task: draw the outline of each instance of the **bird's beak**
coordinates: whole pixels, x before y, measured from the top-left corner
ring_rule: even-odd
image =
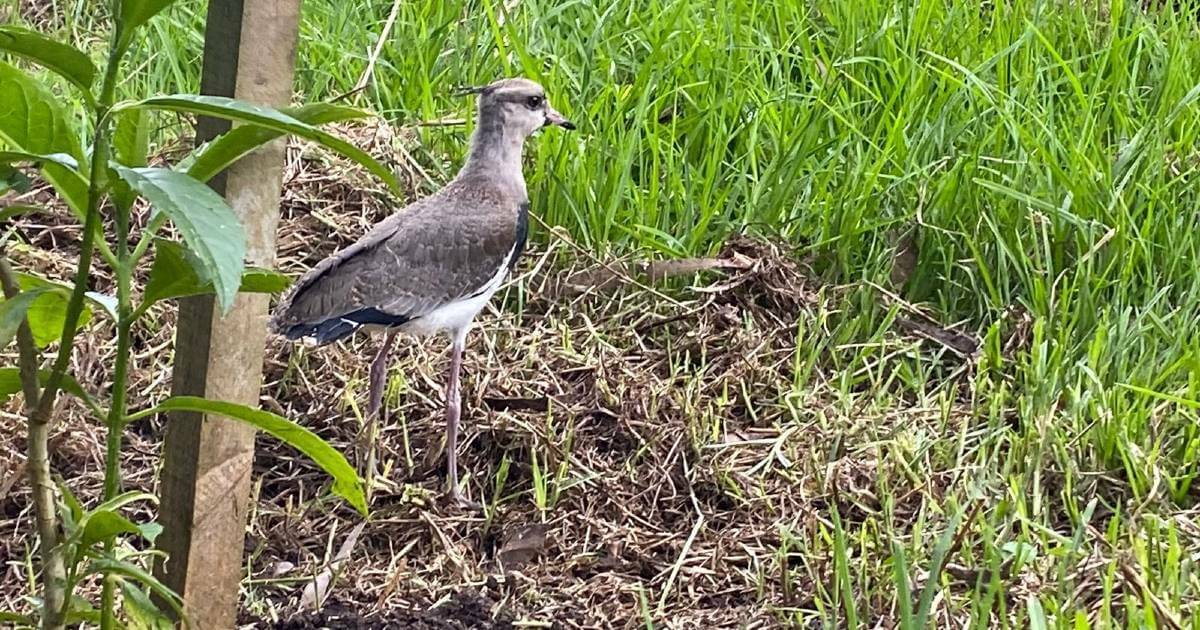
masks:
[[[576,125],[552,108],[548,107],[547,106],[545,126],[556,125],[568,130],[572,130],[576,129]]]

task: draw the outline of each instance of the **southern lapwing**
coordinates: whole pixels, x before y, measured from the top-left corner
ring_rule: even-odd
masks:
[[[459,375],[466,336],[474,319],[503,282],[525,247],[528,227],[528,195],[522,171],[522,152],[525,139],[540,128],[552,125],[574,130],[574,125],[551,107],[540,84],[516,77],[467,91],[478,95],[477,120],[467,160],[457,176],[437,193],[408,205],[374,227],[357,242],[323,260],[302,277],[278,305],[271,320],[271,329],[292,339],[310,338],[317,346],[343,339],[361,329],[386,331],[370,369],[367,415],[373,419],[381,407],[389,349],[397,332],[418,336],[446,332],[451,341],[446,397],[446,443],[450,498],[466,504],[458,484],[456,447],[460,410]]]

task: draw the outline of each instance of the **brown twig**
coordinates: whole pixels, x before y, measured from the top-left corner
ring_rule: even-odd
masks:
[[[617,277],[652,294],[666,302],[675,306],[684,306],[681,302],[637,280],[622,270],[615,268],[607,262],[601,260],[592,253],[581,247],[572,240],[566,237],[559,231],[550,226],[542,219],[530,212],[531,217],[541,226],[561,241],[592,262],[604,268]]]

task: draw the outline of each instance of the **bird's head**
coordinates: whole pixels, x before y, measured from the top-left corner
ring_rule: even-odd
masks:
[[[522,78],[501,79],[482,88],[472,88],[464,92],[478,94],[478,122],[480,127],[503,130],[509,133],[513,132],[521,138],[527,137],[542,127],[554,125],[570,130],[575,129],[575,125],[551,106],[542,87],[535,82]]]

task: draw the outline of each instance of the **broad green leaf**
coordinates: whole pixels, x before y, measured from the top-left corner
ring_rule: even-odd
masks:
[[[67,154],[81,164],[85,162],[78,135],[57,98],[42,84],[11,65],[0,62],[0,139],[12,150],[38,155]],[[86,212],[87,188],[86,181],[81,186],[78,172],[55,162],[46,162],[41,165],[44,176],[52,184],[78,217],[82,218]]]
[[[6,299],[0,303],[0,350],[6,348],[15,336],[20,325],[26,318],[29,310],[37,298],[48,289],[35,289],[30,291],[22,291],[10,299]]]
[[[13,395],[22,392],[19,368],[15,367],[0,368],[0,403]],[[63,391],[82,399],[90,398],[77,381],[69,374],[64,374],[61,385]],[[38,374],[39,383],[44,384],[49,378],[50,370],[40,370]]]
[[[369,155],[346,141],[284,113],[278,110],[223,97],[181,94],[148,98],[142,101],[121,105],[121,109],[142,108],[169,110],[204,115],[252,124],[305,138],[337,152],[361,165],[381,179],[398,195],[402,192],[395,176],[385,167]]]
[[[40,349],[61,340],[66,321],[67,309],[69,302],[69,293],[61,291],[52,291],[42,294],[31,306],[27,314],[28,320],[34,341]],[[83,329],[90,322],[92,314],[90,306],[85,301],[75,330]]]
[[[94,544],[119,533],[141,534],[140,528],[119,514],[118,510],[130,504],[141,501],[147,501],[157,504],[157,497],[146,492],[128,491],[104,502],[90,510],[84,511],[76,524],[74,532],[68,542],[79,542],[82,546],[80,552]]]
[[[25,163],[40,169],[78,217],[83,217],[86,209],[88,189],[88,179],[78,170],[79,164],[75,158],[65,153],[38,154],[21,151],[0,151],[0,164],[6,165],[10,164]]]
[[[62,479],[56,476],[55,481],[62,499],[60,514],[62,518],[64,533],[67,538],[73,538],[76,534],[79,521],[83,518],[84,512],[81,503]]]
[[[108,574],[115,574],[132,580],[141,583],[155,593],[159,595],[161,599],[169,603],[177,614],[183,613],[179,603],[179,596],[144,569],[134,564],[110,558],[95,558],[90,562],[89,573]]]
[[[56,164],[45,164],[42,169],[43,175],[51,184],[75,217],[81,221],[85,221],[87,210],[89,193],[87,180],[77,176],[79,171],[69,171]]]
[[[40,348],[60,340],[66,321],[66,312],[69,301],[70,287],[23,273],[17,275],[22,292],[11,300],[0,301],[0,348],[6,347],[15,334],[22,318],[27,319],[35,344]],[[84,327],[91,320],[91,308],[85,303],[79,317],[77,329]]]
[[[10,190],[15,190],[18,194],[22,194],[28,191],[31,187],[29,178],[19,169],[8,164],[0,163],[0,195]]]
[[[211,283],[198,272],[203,270],[203,264],[196,260],[194,255],[178,243],[165,239],[154,239],[155,257],[150,270],[144,293],[143,303],[144,307],[155,302],[170,298],[203,293],[203,287],[208,286],[211,293]]]
[[[185,168],[187,173],[198,180],[206,182],[243,157],[266,143],[285,135],[281,130],[254,125],[240,125],[200,147],[179,166]],[[307,125],[317,125],[369,117],[370,113],[359,109],[324,103],[317,103],[293,108],[286,108],[280,111]]]
[[[46,181],[50,183],[71,212],[73,216],[81,222],[85,221],[88,202],[88,185],[87,180],[80,176],[78,171],[66,169],[58,163],[50,162],[41,164],[42,175]]]
[[[146,286],[143,303],[138,309],[143,311],[155,302],[182,297],[214,293],[212,283],[200,277],[195,271],[196,263],[189,261],[189,252],[178,243],[163,239],[155,239],[155,256]],[[248,267],[243,274],[238,292],[251,293],[277,293],[286,289],[291,281],[286,276],[273,271]]]
[[[50,281],[29,274],[19,273],[18,280],[23,292],[39,290],[40,294],[29,307],[26,315],[36,345],[41,348],[60,340],[66,321],[66,314],[71,288],[67,285]],[[92,313],[89,305],[85,302],[78,321],[76,329],[81,329],[90,322]]]
[[[141,536],[153,545],[158,537],[163,531],[163,526],[156,522],[141,523],[138,526]]]
[[[60,42],[33,31],[15,26],[5,25],[0,27],[0,49],[25,58],[41,65],[61,76],[77,86],[84,94],[88,101],[92,100],[91,89],[95,79],[96,69],[86,54],[69,45]]]
[[[75,594],[71,594],[65,617],[65,621],[68,625],[83,624],[99,625],[101,618],[99,610],[87,599]]]
[[[64,153],[57,153],[45,155],[41,155],[19,151],[0,151],[0,163],[6,163],[10,164],[27,162],[34,166],[39,167],[47,162],[53,162],[73,170],[78,169],[78,162],[72,157]],[[82,173],[78,177],[83,178]]]
[[[1037,596],[1030,594],[1026,599],[1030,630],[1046,630],[1048,626],[1046,617],[1043,606]]]
[[[118,317],[117,309],[118,305],[118,300],[115,296],[89,291],[84,294],[91,302],[99,306],[115,321]]]
[[[13,612],[5,611],[0,611],[0,623],[10,624],[14,627],[36,627],[35,621],[32,617]]]
[[[97,511],[104,510],[114,511],[136,502],[142,501],[146,501],[154,504],[158,504],[158,498],[154,495],[147,492],[135,491],[127,491],[112,498],[102,503],[95,508]]]
[[[302,452],[302,453],[333,478],[332,492],[343,498],[362,514],[366,516],[367,512],[363,481],[344,456],[311,431],[283,417],[266,411],[234,403],[187,396],[171,397],[150,411],[137,413],[136,417],[175,411],[190,411],[224,416],[254,426]]]
[[[112,140],[112,144],[116,160],[123,165],[129,167],[142,167],[148,164],[150,124],[150,116],[146,110],[128,110],[117,115],[117,122]]]
[[[150,201],[155,210],[168,216],[174,223],[201,267],[195,270],[200,277],[212,282],[218,302],[226,312],[231,306],[240,284],[246,247],[244,232],[235,213],[220,196],[207,186],[184,174],[166,169],[150,168],[128,168],[117,166],[115,170],[121,178]]]
[[[134,31],[174,2],[176,0],[121,0],[120,4],[121,18],[121,38],[127,42],[132,36]]]
[[[128,627],[134,630],[168,630],[175,627],[174,622],[160,611],[146,592],[128,580],[122,579],[121,584],[123,599],[123,608],[129,618]]]
[[[116,114],[117,122],[112,139],[114,161],[126,167],[143,167],[148,165],[149,135],[150,114],[145,110],[129,110]],[[112,187],[110,194],[116,207],[126,212],[131,208],[136,198],[136,194],[129,185],[118,177],[110,177]]]
[[[103,308],[104,312],[108,313],[108,317],[116,318],[116,296],[97,293],[90,289],[89,292],[82,294],[94,304]]]
[[[281,108],[281,112],[305,123],[312,125],[320,125],[374,117],[373,113],[362,109],[329,103],[310,103],[304,105]]]
[[[286,275],[273,270],[254,267],[250,267],[243,274],[240,291],[246,293],[261,293],[278,294],[288,289],[291,284],[291,279]]]
[[[64,153],[81,162],[83,154],[78,136],[60,102],[45,86],[22,71],[8,64],[0,62],[0,135],[12,149],[40,155]]]
[[[1032,545],[1024,542],[1010,541],[1001,546],[1001,550],[1002,556],[1006,562],[1013,562],[1019,568],[1035,560],[1037,556],[1037,549]]]
[[[81,542],[84,546],[90,546],[109,539],[120,534],[141,534],[140,529],[135,524],[116,512],[107,510],[99,510],[91,513],[87,519],[82,533]]]
[[[66,295],[71,295],[71,284],[49,280],[40,276],[18,272],[17,280],[20,284],[20,288],[27,289],[42,287],[46,287],[60,290]],[[92,304],[99,306],[116,320],[116,296],[90,291],[83,294]],[[85,317],[91,318],[91,307],[86,307]]]

